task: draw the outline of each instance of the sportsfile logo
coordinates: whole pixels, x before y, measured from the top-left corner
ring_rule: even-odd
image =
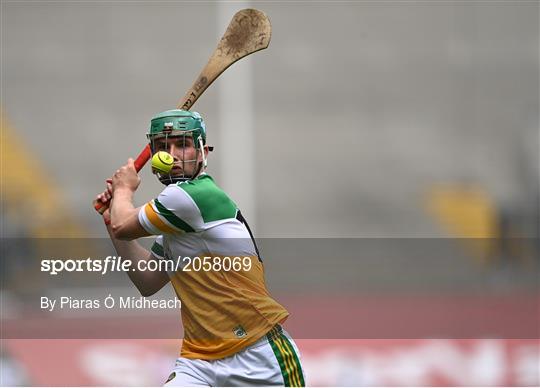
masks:
[[[83,259],[45,259],[41,260],[41,272],[46,272],[52,275],[57,275],[63,272],[96,272],[103,275],[109,272],[145,271],[186,272],[231,272],[250,271],[252,267],[252,258],[248,256],[244,257],[214,256],[193,257],[179,256],[176,260],[156,259],[138,260],[134,262],[128,259],[124,259],[120,256],[108,256],[103,259],[94,259],[90,257]]]
[[[47,272],[51,275],[56,275],[62,272],[81,272],[85,271],[92,272],[100,272],[102,275],[108,272],[121,271],[129,271],[131,264],[131,260],[121,260],[121,257],[113,256],[108,256],[104,259],[93,259],[89,257],[85,259],[45,259],[41,260],[41,272]]]

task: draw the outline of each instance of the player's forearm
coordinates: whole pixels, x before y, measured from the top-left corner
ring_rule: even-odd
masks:
[[[133,262],[136,260],[146,259],[150,256],[150,252],[143,247],[136,241],[128,241],[117,239],[114,235],[111,225],[108,225],[107,228],[112,242],[115,248],[118,255],[124,259],[128,259]]]
[[[131,265],[127,272],[129,278],[143,296],[149,296],[160,290],[168,281],[168,275],[156,271],[142,270],[139,268],[147,268],[146,265],[140,267],[139,262],[154,259],[153,255],[136,241],[127,241],[116,239],[110,224],[107,229],[118,256],[123,260],[130,260]]]
[[[128,226],[133,224],[136,219],[137,221],[138,211],[133,205],[133,192],[129,190],[115,190],[113,198],[111,202],[111,226],[112,236],[117,239],[131,239],[132,237]]]

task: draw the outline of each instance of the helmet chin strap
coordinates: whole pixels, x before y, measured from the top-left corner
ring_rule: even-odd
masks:
[[[199,145],[199,149],[200,149],[202,153],[202,157],[203,161],[202,166],[204,169],[207,167],[207,159],[205,154],[204,145],[201,135],[198,138]]]

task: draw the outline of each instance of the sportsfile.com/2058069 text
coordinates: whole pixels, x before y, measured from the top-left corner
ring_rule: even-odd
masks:
[[[108,272],[147,271],[159,271],[174,272],[178,271],[191,272],[195,272],[202,271],[207,272],[214,271],[218,272],[241,271],[250,271],[252,267],[252,257],[248,256],[197,256],[193,257],[181,256],[175,260],[159,259],[138,260],[134,263],[128,259],[123,259],[119,256],[108,256],[103,259],[95,259],[91,258],[81,259],[41,259],[41,272],[46,272],[51,275],[56,275],[63,272],[97,272],[103,275]]]

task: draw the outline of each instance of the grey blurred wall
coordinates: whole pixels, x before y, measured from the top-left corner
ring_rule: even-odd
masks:
[[[426,237],[442,235],[443,231],[425,212],[425,191],[438,182],[473,182],[486,188],[501,206],[534,214],[538,210],[539,6],[537,1],[432,2],[251,2],[270,16],[274,28],[270,48],[243,61],[251,61],[253,78],[256,188],[256,227],[258,235],[268,237]],[[68,208],[98,236],[104,233],[89,203],[102,186],[104,179],[144,145],[148,120],[157,112],[173,107],[203,66],[225,27],[219,24],[216,3],[152,2],[2,2],[2,105],[14,126],[47,166],[53,180],[62,187]],[[211,141],[218,149],[210,161],[210,171],[220,183],[220,144],[226,133],[220,133],[219,79],[194,106],[205,115]],[[156,194],[161,188],[146,168],[137,198],[139,204]]]

